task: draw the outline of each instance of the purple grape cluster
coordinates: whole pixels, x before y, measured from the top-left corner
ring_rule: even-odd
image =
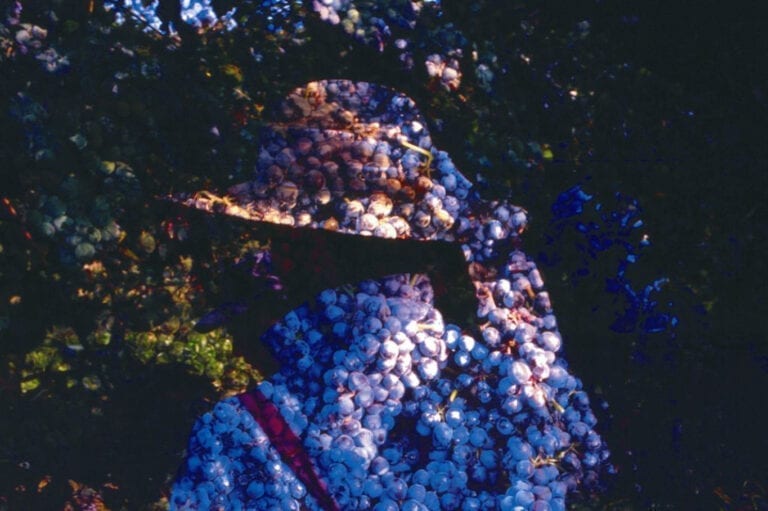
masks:
[[[608,456],[599,435],[593,430],[596,420],[579,380],[570,375],[563,360],[555,357],[561,341],[552,315],[530,316],[515,326],[497,320],[498,307],[477,339],[454,325],[444,325],[439,311],[431,307],[432,290],[427,277],[402,275],[362,283],[356,289],[328,290],[319,295],[315,306],[292,311],[263,337],[283,363],[282,371],[258,387],[276,406],[299,438],[342,509],[551,509],[563,509],[566,492],[597,478],[597,468]],[[174,487],[173,503],[178,509],[208,507],[215,504],[227,507],[298,509],[296,500],[312,501],[239,401],[224,400],[196,424],[191,440],[184,475]],[[499,279],[492,295],[500,301],[516,292],[508,279]]]
[[[458,90],[462,76],[459,63],[465,50],[467,40],[453,24],[438,21],[443,14],[440,2],[432,0],[390,0],[384,1],[312,0],[311,5],[315,15],[325,22],[338,26],[345,33],[359,42],[382,51],[389,45],[393,45],[404,68],[412,70],[417,62],[424,65],[429,76],[447,90]],[[202,32],[213,27],[233,30],[240,26],[262,26],[273,34],[300,40],[305,30],[305,13],[298,7],[301,3],[288,0],[267,0],[256,2],[245,1],[226,12],[216,12],[212,0],[179,0],[180,20]],[[121,25],[129,15],[142,23],[147,31],[173,34],[180,28],[162,19],[158,13],[159,3],[139,0],[108,0],[103,3],[107,10],[115,11],[116,22]],[[481,86],[486,88],[493,79],[493,73],[487,64],[481,62],[475,70]],[[493,58],[484,56],[485,61]]]
[[[209,192],[175,198],[190,206],[211,211],[219,211],[249,219],[305,227],[333,229],[343,232],[392,238],[456,239],[452,230],[458,219],[457,232],[466,233],[477,222],[470,218],[471,182],[458,172],[445,152],[433,150],[426,124],[410,98],[382,87],[362,82],[335,80],[312,83],[293,92],[284,104],[279,129],[270,129],[264,135],[253,180],[230,187],[227,200]],[[509,207],[505,221],[519,222],[525,217],[520,207]],[[426,175],[430,161],[441,176],[439,181]]]
[[[321,292],[313,303],[289,313],[262,337],[283,366],[278,374],[258,386],[261,392],[277,407],[313,461],[314,468],[341,509],[409,510],[430,509],[565,509],[566,493],[597,484],[600,471],[610,468],[588,396],[559,353],[563,344],[542,277],[534,264],[519,248],[519,237],[528,222],[524,209],[502,202],[482,202],[445,153],[435,150],[411,100],[375,85],[336,81],[311,84],[288,98],[279,132],[267,134],[254,181],[233,187],[225,199],[209,194],[178,198],[186,204],[254,219],[378,236],[449,240],[462,243],[478,296],[477,326],[446,325],[433,303],[434,291],[427,276],[404,274]],[[318,504],[291,472],[249,414],[235,399],[221,403],[195,425],[182,477],[175,484],[171,503],[175,509],[213,507],[260,509],[319,509]],[[395,234],[381,229],[382,223],[401,223]],[[325,188],[327,200],[319,207],[315,196]],[[356,121],[343,124],[350,113]],[[403,193],[409,186],[419,193]]]
[[[26,56],[31,57],[38,61],[48,73],[57,73],[67,70],[70,64],[67,54],[62,54],[48,42],[48,30],[43,27],[29,23],[21,23],[23,7],[21,1],[9,2],[0,14],[0,63],[7,59],[14,59]]]

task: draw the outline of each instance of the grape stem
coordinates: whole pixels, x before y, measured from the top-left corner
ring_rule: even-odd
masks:
[[[419,153],[427,158],[426,162],[422,162],[420,166],[420,170],[426,171],[427,177],[431,179],[431,165],[433,158],[432,153],[423,148],[409,142],[405,136],[398,136],[398,142],[402,145],[408,149],[415,151]]]

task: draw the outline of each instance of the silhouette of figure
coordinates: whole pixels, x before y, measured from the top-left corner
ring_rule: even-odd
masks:
[[[586,395],[559,355],[561,339],[548,295],[536,266],[521,250],[520,238],[528,219],[523,209],[503,201],[484,202],[443,151],[433,148],[425,122],[409,97],[367,82],[329,80],[310,83],[290,94],[262,139],[258,166],[251,181],[233,186],[224,194],[205,192],[173,198],[186,206],[256,222],[285,226],[274,231],[275,243],[256,251],[244,268],[252,282],[237,298],[202,318],[198,326],[203,330],[240,320],[239,342],[264,342],[273,357],[275,373],[245,394],[223,400],[196,423],[171,501],[172,509],[531,509],[564,509],[566,492],[594,482],[607,455]],[[265,299],[292,309],[271,327],[269,318],[248,322],[267,306]],[[468,301],[445,299],[466,289],[473,293],[470,314],[464,314]],[[442,259],[464,258],[462,271]],[[439,301],[454,309],[448,322]],[[297,300],[290,295],[311,289]],[[460,276],[446,279],[446,269]]]

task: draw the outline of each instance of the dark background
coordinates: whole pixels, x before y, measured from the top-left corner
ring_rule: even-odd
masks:
[[[766,35],[755,3],[719,4],[639,2],[634,5],[578,2],[568,4],[569,16],[589,18],[607,31],[607,59],[649,69],[655,77],[654,82],[617,84],[615,97],[625,101],[620,110],[633,132],[618,149],[613,138],[596,143],[595,163],[588,165],[594,187],[606,191],[614,187],[638,199],[654,245],[644,261],[645,271],[670,277],[670,285],[658,296],[660,308],[666,306],[680,319],[677,327],[665,333],[616,333],[600,309],[607,307],[607,293],[581,294],[584,288],[597,292],[598,285],[571,286],[545,272],[566,339],[567,357],[588,384],[603,387],[613,417],[606,435],[622,471],[617,483],[617,497],[631,494],[633,486],[641,500],[677,509],[713,509],[716,505],[736,509],[763,509],[765,504],[726,502],[713,499],[714,488],[764,483],[767,472],[766,413],[757,406],[768,383],[768,344],[762,321],[768,311],[766,289],[766,145],[764,139],[768,112],[765,59]],[[594,261],[594,269],[611,260]]]

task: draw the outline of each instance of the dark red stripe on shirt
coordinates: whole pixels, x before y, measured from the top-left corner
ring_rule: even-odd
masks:
[[[277,407],[262,394],[258,389],[254,388],[250,391],[239,396],[240,401],[254,418],[280,454],[283,462],[287,464],[306,487],[308,492],[316,499],[322,508],[328,511],[340,511],[338,505],[328,491],[325,483],[318,475],[310,458],[304,449],[300,439],[291,429]]]

